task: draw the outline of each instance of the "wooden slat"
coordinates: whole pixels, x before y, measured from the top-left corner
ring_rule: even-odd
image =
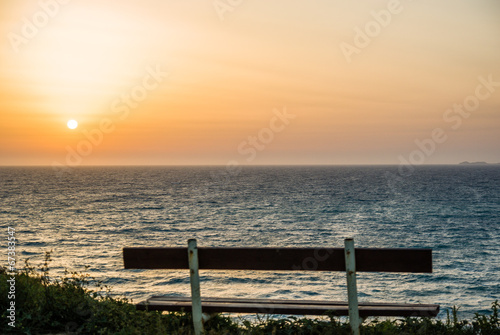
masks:
[[[347,303],[343,302],[304,300],[291,301],[283,300],[257,299],[212,298],[201,299],[204,313],[218,313],[222,312],[233,313],[252,313],[275,314],[312,315],[323,315],[328,312],[340,316],[345,316],[349,313]],[[439,305],[414,304],[360,303],[359,308],[359,312],[361,317],[374,316],[436,316],[439,311]],[[179,311],[191,311],[191,304],[188,298],[154,297],[145,302],[138,304],[137,308],[142,310]]]
[[[202,302],[218,302],[251,303],[274,304],[295,304],[326,305],[346,305],[348,302],[340,301],[316,300],[296,300],[274,299],[237,298],[228,297],[202,297]],[[408,307],[417,306],[438,306],[434,304],[408,304],[402,303],[360,302],[359,305],[388,307],[393,306]],[[168,301],[191,302],[191,298],[186,296],[152,296],[146,301]]]
[[[198,248],[200,269],[225,270],[247,270],[326,271],[345,271],[344,248],[325,248],[321,249],[305,248]],[[389,249],[359,248],[355,250],[357,271],[374,272],[401,272],[428,273],[432,272],[432,249]],[[187,248],[124,248],[123,253],[125,269],[188,269]]]

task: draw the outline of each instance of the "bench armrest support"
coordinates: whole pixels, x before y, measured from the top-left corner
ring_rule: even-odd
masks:
[[[188,242],[188,253],[190,273],[190,278],[192,301],[192,315],[195,335],[199,335],[203,333],[202,314],[201,294],[200,289],[199,267],[197,243],[196,239],[189,239]]]
[[[360,323],[357,292],[356,273],[355,253],[354,242],[355,241],[351,238],[345,240],[345,261],[347,281],[348,305],[349,318],[349,322],[353,335],[360,335],[360,328],[359,330]]]

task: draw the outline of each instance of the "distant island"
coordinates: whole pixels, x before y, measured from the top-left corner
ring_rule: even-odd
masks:
[[[471,162],[465,161],[458,164],[463,165],[500,165],[500,163],[488,163],[483,161],[473,162]]]

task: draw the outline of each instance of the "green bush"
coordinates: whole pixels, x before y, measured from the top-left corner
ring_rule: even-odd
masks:
[[[85,274],[74,272],[66,272],[64,277],[58,280],[50,278],[49,273],[50,253],[46,253],[44,264],[38,270],[26,262],[25,268],[15,273],[15,301],[16,313],[15,328],[8,325],[8,308],[11,300],[8,298],[10,273],[0,267],[0,306],[2,313],[1,334],[154,334],[193,334],[192,322],[190,313],[163,313],[152,311],[139,311],[125,298],[111,297],[109,288]],[[412,318],[380,320],[375,319],[362,325],[361,334],[463,334],[500,335],[500,323],[498,315],[499,304],[496,300],[492,305],[492,313],[488,315],[477,314],[470,320],[458,320],[457,315],[457,308],[453,308],[452,312],[445,321],[422,318]],[[302,334],[350,334],[349,325],[332,316],[327,319],[315,319],[291,317],[278,319],[266,318],[252,322],[245,320],[236,321],[226,316],[216,315],[204,324],[206,334],[271,334],[275,335]]]

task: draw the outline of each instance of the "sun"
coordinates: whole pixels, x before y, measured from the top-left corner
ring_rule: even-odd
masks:
[[[77,121],[72,119],[67,122],[67,127],[70,129],[76,129],[78,127],[78,123]]]

